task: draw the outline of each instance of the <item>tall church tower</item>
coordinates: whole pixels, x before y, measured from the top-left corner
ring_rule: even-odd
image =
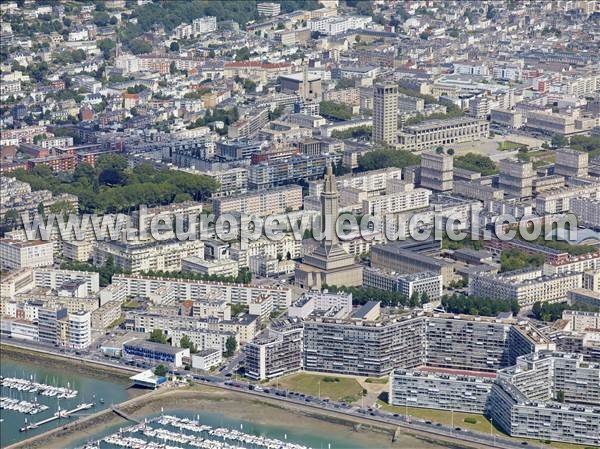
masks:
[[[321,218],[320,222],[321,228],[319,232],[322,238],[312,254],[306,254],[302,263],[297,265],[295,274],[296,284],[303,288],[320,290],[324,284],[332,286],[362,286],[362,267],[355,263],[353,256],[347,253],[339,243],[336,226],[339,213],[339,195],[331,163],[329,163],[325,173],[323,190],[321,194]]]

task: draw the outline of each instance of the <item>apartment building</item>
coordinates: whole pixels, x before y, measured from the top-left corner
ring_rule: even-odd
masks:
[[[366,376],[374,376],[379,377],[387,374],[397,367],[413,368],[422,364],[425,349],[423,343],[425,330],[423,322],[420,317],[409,316],[402,319],[385,321],[339,320],[318,318],[304,322],[304,370]]]
[[[417,151],[433,149],[439,146],[449,145],[453,144],[480,140],[482,138],[487,138],[489,134],[489,122],[484,121],[471,117],[459,117],[443,120],[428,120],[419,124],[406,126],[398,134],[398,144],[401,149],[412,151]]]
[[[382,216],[414,209],[424,208],[429,206],[429,199],[431,195],[431,191],[424,188],[413,188],[412,184],[406,184],[406,190],[400,192],[376,196],[372,196],[362,201],[362,215]]]
[[[171,345],[179,348],[181,344],[181,339],[185,336],[196,346],[197,351],[214,350],[218,350],[220,354],[227,351],[226,342],[231,337],[236,338],[236,341],[239,340],[238,334],[232,331],[225,331],[202,328],[174,328],[168,330],[168,333],[171,338]]]
[[[257,9],[259,16],[274,17],[279,15],[281,10],[281,6],[279,3],[269,2],[264,2],[260,3],[257,3]]]
[[[498,371],[496,381],[490,393],[488,412],[496,425],[511,436],[589,445],[600,445],[600,365],[583,361],[583,355],[554,352],[540,352],[519,357],[515,366]]]
[[[91,312],[91,328],[95,330],[103,331],[115,323],[122,317],[121,302],[116,300],[112,300],[105,303],[95,310]]]
[[[421,186],[428,189],[439,191],[450,191],[453,187],[453,157],[444,153],[430,152],[423,152],[421,155]]]
[[[545,191],[537,196],[534,201],[535,209],[538,214],[551,214],[571,211],[571,200],[578,199],[582,200],[586,199],[590,201],[600,200],[600,183],[592,183],[590,184],[573,186]]]
[[[135,273],[146,271],[180,271],[182,259],[192,256],[203,257],[204,242],[199,239],[181,241],[176,239],[160,241],[144,241],[132,242],[110,241],[99,242],[93,252],[93,260],[95,265],[103,265],[109,257],[113,258],[115,266],[124,271]]]
[[[60,287],[67,282],[75,280],[82,281],[85,283],[86,294],[90,296],[94,295],[100,291],[99,282],[99,273],[86,271],[66,270],[47,268],[39,268],[33,270],[33,276],[34,286],[37,287],[46,289],[59,290]]]
[[[213,199],[213,212],[217,217],[227,213],[231,214],[236,213],[259,216],[266,216],[276,214],[280,214],[294,210],[299,210],[302,206],[302,187],[298,185],[291,185],[258,192],[253,192],[244,194]]]
[[[250,285],[193,280],[186,280],[167,278],[161,278],[149,276],[123,275],[114,275],[113,283],[126,285],[128,296],[137,296],[148,297],[154,294],[158,289],[166,287],[172,291],[174,296],[178,298],[184,298],[195,301],[205,300],[207,298],[217,298],[231,304],[241,304],[248,305],[253,298],[267,294],[272,296],[277,308],[285,309],[291,304],[292,290],[288,287],[277,287],[265,285]]]
[[[268,380],[291,373],[299,371],[302,367],[303,330],[302,326],[294,326],[290,327],[278,329],[269,328],[262,333],[253,341],[247,344],[244,348],[246,374],[249,378],[260,381]]]
[[[378,83],[374,85],[373,100],[373,140],[376,142],[382,142],[391,145],[397,144],[398,122],[398,85],[394,83]]]
[[[434,314],[408,314],[377,319],[361,318],[357,316],[344,320],[320,317],[310,318],[304,322],[304,370],[367,376],[382,376],[397,368],[408,369],[424,366],[440,369],[476,371],[492,373],[501,368],[514,364],[518,356],[535,351],[555,349],[555,345],[530,325],[521,325],[514,320],[502,320],[491,318]]]
[[[352,308],[352,294],[341,293],[337,294],[330,293],[326,291],[322,292],[312,291],[304,294],[295,301],[289,308],[287,313],[289,317],[306,319],[313,314],[320,314],[323,316],[331,318],[345,318],[350,315]]]
[[[437,300],[441,297],[443,288],[443,280],[440,274],[432,272],[421,272],[410,274],[400,274],[366,266],[363,271],[363,286],[375,288],[388,291],[397,291],[409,297],[416,293],[420,299],[424,293],[430,300]]]
[[[587,226],[596,227],[594,228],[600,227],[600,199],[582,198],[574,197],[569,199],[569,210],[578,217],[579,223]]]
[[[82,311],[71,313],[69,313],[67,318],[68,322],[68,341],[67,346],[74,349],[85,349],[90,345],[92,340],[91,337],[91,316],[90,312]]]
[[[151,332],[156,329],[165,330],[168,335],[172,331],[183,329],[183,332],[193,329],[207,329],[210,331],[218,331],[235,333],[238,343],[245,343],[252,340],[256,335],[258,328],[259,317],[254,315],[243,315],[239,317],[228,320],[222,320],[215,317],[200,318],[194,317],[188,317],[177,315],[165,315],[147,312],[137,312],[133,314],[135,330],[139,332]]]
[[[388,404],[395,406],[406,406],[467,412],[471,413],[484,414],[486,410],[486,405],[493,383],[493,376],[486,377],[482,374],[478,376],[472,372],[459,372],[453,371],[448,373],[425,370],[411,370],[397,369],[390,373],[389,386],[389,395]]]
[[[499,187],[508,195],[521,198],[531,197],[532,193],[533,181],[534,175],[533,166],[531,162],[520,161],[515,159],[502,159],[499,164],[500,175],[499,176]]]
[[[504,199],[504,190],[492,187],[491,185],[485,185],[477,182],[458,180],[453,180],[453,193],[467,198],[481,200],[479,201],[500,200]]]
[[[511,272],[497,274],[482,273],[469,275],[469,295],[488,298],[511,299],[516,299],[521,307],[532,306],[536,301],[551,302],[558,302],[566,300],[568,291],[582,287],[582,277],[581,273],[564,272],[551,275],[544,275],[541,269]]]
[[[436,273],[442,276],[444,285],[448,284],[453,278],[454,268],[452,263],[413,251],[407,249],[402,242],[393,242],[385,245],[377,245],[372,247],[371,252],[371,266],[392,272],[403,273],[415,273],[429,271]]]
[[[600,252],[594,252],[575,256],[570,256],[568,259],[560,261],[554,261],[548,262],[543,265],[543,275],[550,275],[566,273],[582,273],[587,271],[600,269]]]
[[[0,268],[7,270],[11,270],[25,268],[34,268],[52,266],[54,262],[53,253],[53,243],[49,241],[36,240],[30,241],[6,239],[0,239]]]
[[[346,188],[350,188],[365,192],[370,196],[382,193],[387,191],[388,184],[394,180],[402,180],[402,169],[393,167],[383,169],[371,170],[361,173],[352,174],[336,177],[336,183],[338,191]],[[321,193],[323,189],[323,182],[321,181],[311,181],[309,184],[309,196],[314,196],[318,197]]]
[[[492,108],[490,112],[490,121],[495,124],[512,128],[518,129],[522,127],[524,122],[522,112],[515,110],[511,110],[496,108]]]
[[[567,177],[584,177],[588,175],[588,153],[582,151],[578,151],[567,148],[560,148],[556,150],[556,156],[554,173],[560,175]]]
[[[207,260],[194,256],[181,259],[181,271],[196,273],[208,276],[227,276],[234,277],[238,275],[238,263],[233,260],[224,259],[216,260]]]
[[[567,135],[572,134],[576,131],[575,126],[575,120],[572,116],[532,110],[525,112],[526,118],[526,127],[539,130],[551,135],[555,133],[563,135]]]

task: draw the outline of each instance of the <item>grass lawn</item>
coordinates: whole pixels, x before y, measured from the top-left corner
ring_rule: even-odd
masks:
[[[503,141],[498,144],[498,150],[503,151],[511,151],[516,150],[523,147],[528,147],[528,145],[515,142],[511,141]]]
[[[319,393],[319,380],[320,382],[320,392],[321,398],[327,398],[338,401],[351,402],[358,400],[361,396],[363,390],[359,383],[354,379],[350,378],[338,377],[334,375],[316,375],[304,373],[299,373],[284,377],[275,382],[271,382],[271,385],[279,385],[279,388],[285,388],[289,390],[302,393],[313,396],[318,397]]]
[[[470,430],[490,434],[490,422],[485,416],[471,413],[453,412],[454,417],[453,421],[455,427],[459,427]],[[421,408],[407,407],[408,414],[414,418],[426,420],[436,423],[440,423],[446,425],[452,425],[452,412],[450,411]],[[562,449],[587,449],[588,446],[568,443],[554,442],[547,444],[542,443],[538,440],[527,439],[523,438],[513,438],[517,441],[527,441],[530,443],[529,447],[534,446]],[[396,414],[405,415],[405,407],[399,406],[391,406],[382,401],[377,401],[382,409]],[[494,426],[494,433],[506,437],[508,436]],[[471,418],[477,421],[475,424],[464,422],[464,418]]]
[[[132,299],[124,302],[121,306],[122,309],[126,310],[131,309],[135,309],[140,307],[142,303],[136,300]]]
[[[483,433],[490,433],[490,421],[482,415],[472,413],[454,412],[453,422],[454,426]],[[414,418],[426,420],[450,426],[452,423],[452,412],[450,411],[421,408],[407,407],[408,414]],[[391,406],[382,401],[378,401],[382,409],[403,415],[405,414],[405,407]],[[475,424],[464,422],[464,418],[471,418],[477,421]],[[496,433],[501,434],[499,430],[493,429]]]
[[[366,383],[377,384],[387,384],[388,382],[389,377],[387,376],[383,376],[385,377],[377,378],[372,378],[370,377],[365,380]]]

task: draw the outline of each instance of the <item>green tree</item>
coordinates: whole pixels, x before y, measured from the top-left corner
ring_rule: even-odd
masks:
[[[132,53],[136,55],[147,53],[150,53],[152,50],[152,45],[148,41],[141,39],[137,38],[130,41],[128,46]]]
[[[151,333],[150,337],[150,341],[158,343],[165,344],[169,341],[163,330],[159,329],[154,329]]]
[[[352,108],[346,104],[338,103],[331,101],[321,101],[319,107],[320,105],[320,114],[324,116],[339,120],[348,120],[352,118]]]
[[[98,41],[97,44],[98,48],[102,51],[104,59],[108,59],[112,56],[112,52],[115,48],[115,43],[112,39],[106,38]]]
[[[171,42],[169,47],[170,51],[174,52],[178,52],[180,50],[179,43],[175,41],[174,41],[172,42]]]
[[[566,146],[568,142],[567,138],[563,135],[559,134],[554,134],[551,139],[551,146],[554,148],[558,148]]]
[[[486,156],[474,153],[468,153],[463,156],[458,156],[454,158],[454,166],[458,168],[479,172],[484,176],[488,176],[498,172],[495,162],[490,158]],[[448,150],[448,154],[450,154],[450,150]]]
[[[417,165],[420,161],[420,156],[414,154],[408,151],[388,149],[382,149],[366,153],[366,154],[358,158],[358,171],[366,171],[390,167],[404,168],[411,165]]]
[[[184,334],[181,338],[180,341],[180,347],[186,349],[190,349],[190,353],[195,353],[197,352],[197,348],[196,344],[194,344],[188,336]]]
[[[231,336],[227,338],[226,343],[226,350],[224,354],[227,357],[231,357],[235,352],[237,348],[237,342],[235,336]]]
[[[159,364],[156,368],[155,366],[154,373],[155,375],[160,377],[164,377],[166,376],[168,372],[168,368],[163,364]]]

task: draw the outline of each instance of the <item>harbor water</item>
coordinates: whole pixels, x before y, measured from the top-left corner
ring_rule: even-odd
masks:
[[[95,378],[74,370],[60,369],[54,365],[46,366],[40,363],[29,363],[13,360],[3,356],[0,365],[0,375],[4,378],[21,379],[21,384],[7,381],[1,389],[1,396],[5,399],[4,404],[7,408],[0,409],[0,448],[59,426],[82,415],[93,413],[108,407],[113,403],[118,403],[128,399],[127,382],[111,381],[109,377]],[[94,407],[80,412],[71,417],[53,421],[25,432],[19,432],[21,427],[53,417],[59,407],[62,411],[75,409],[82,403],[95,403]],[[31,388],[35,391],[26,391],[28,386],[34,383],[48,386],[51,388]],[[33,404],[33,407],[27,408],[27,404]],[[73,397],[73,390],[78,393]],[[16,402],[22,405],[12,405]]]

